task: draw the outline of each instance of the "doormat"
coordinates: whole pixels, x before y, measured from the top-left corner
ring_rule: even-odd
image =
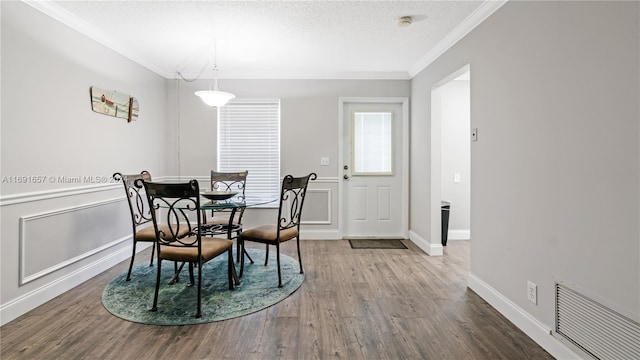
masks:
[[[349,239],[350,244],[352,249],[407,249],[407,247],[403,244],[401,240],[397,239]]]

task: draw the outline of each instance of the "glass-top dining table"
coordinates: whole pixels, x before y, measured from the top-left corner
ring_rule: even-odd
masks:
[[[201,200],[200,205],[200,209],[205,215],[206,220],[206,211],[227,211],[229,222],[226,224],[222,223],[210,224],[204,224],[202,230],[203,234],[218,234],[222,233],[222,230],[226,230],[227,236],[228,239],[232,239],[232,233],[238,230],[240,225],[234,223],[236,212],[251,207],[256,207],[277,201],[273,198],[269,198],[245,196],[239,194],[230,198],[222,200],[214,200],[206,199],[205,201]]]
[[[234,223],[236,213],[250,207],[256,207],[274,202],[278,199],[250,196],[243,196],[241,193],[227,199],[213,200],[201,196],[200,203],[200,207],[201,213],[205,215],[202,222],[200,230],[202,236],[212,236],[225,234],[228,240],[233,240],[232,234],[239,231],[241,225]],[[221,222],[206,224],[206,211],[227,211],[224,216],[228,216],[228,223]],[[176,209],[188,209],[193,203],[189,201],[178,201],[172,206]],[[235,286],[239,284],[239,278],[233,265],[232,269]],[[180,266],[170,283],[172,283],[176,281],[182,266]],[[248,256],[250,260],[249,254],[245,250],[243,256]]]

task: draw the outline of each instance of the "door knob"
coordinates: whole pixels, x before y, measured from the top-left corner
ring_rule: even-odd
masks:
[[[343,176],[343,177],[345,180],[349,178],[350,177],[346,174],[344,175]]]

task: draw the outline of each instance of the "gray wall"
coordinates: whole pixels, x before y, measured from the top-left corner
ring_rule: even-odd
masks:
[[[338,136],[338,122],[339,116],[338,98],[343,97],[410,97],[410,81],[406,80],[237,80],[221,79],[219,85],[221,90],[233,93],[239,98],[279,98],[281,102],[281,175],[291,174],[298,175],[316,172],[319,178],[310,185],[315,192],[305,209],[321,207],[329,211],[314,218],[305,217],[305,221],[320,221],[329,219],[329,223],[303,226],[301,230],[305,238],[331,238],[337,236],[339,212],[337,207],[339,182],[342,172],[338,168],[338,147],[341,140]],[[180,126],[180,177],[185,178],[195,178],[207,182],[210,170],[216,168],[217,131],[216,108],[207,107],[200,99],[193,95],[195,91],[209,88],[209,81],[201,80],[192,83],[181,81],[172,85],[172,91],[178,92],[178,107],[173,115]],[[274,220],[277,215],[273,210],[247,209],[245,223],[250,226]],[[320,157],[330,157],[330,166],[320,166]],[[327,196],[330,197],[330,206],[326,206]]]
[[[2,70],[1,177],[44,176],[44,183],[2,183],[0,199],[2,230],[0,244],[0,317],[4,323],[28,311],[130,256],[130,223],[121,185],[109,182],[110,175],[117,171],[133,173],[147,168],[156,179],[196,178],[207,182],[209,170],[215,168],[216,130],[215,110],[204,105],[192,92],[210,86],[206,80],[190,83],[165,79],[21,2],[1,2]],[[329,238],[337,235],[338,217],[338,98],[344,96],[409,97],[411,81],[323,80],[220,80],[221,88],[244,98],[276,97],[281,99],[282,117],[282,173],[302,174],[314,171],[319,175],[308,201],[317,203],[320,211],[308,212],[322,222],[303,226],[303,236]],[[140,120],[132,122],[91,112],[89,86],[116,90],[136,96],[140,103]],[[247,226],[272,221],[276,215],[274,210],[251,210],[246,215]],[[330,157],[331,166],[319,166],[321,156]],[[67,183],[57,177],[79,177],[79,182]],[[107,178],[107,182],[91,182],[87,180]]]
[[[548,332],[554,325],[554,282],[562,281],[636,320],[640,321],[639,174],[639,11],[639,2],[509,2],[415,77],[412,82],[411,194],[413,199],[410,212],[413,233],[429,238],[429,225],[419,221],[430,216],[428,185],[430,166],[430,92],[433,85],[469,63],[471,70],[471,127],[479,127],[479,141],[471,145],[471,226],[473,233],[469,284],[495,306],[513,312],[508,317],[521,310],[527,313]],[[528,302],[526,295],[527,279],[538,285],[538,306]]]
[[[432,86],[467,64],[471,64],[471,122],[480,129],[480,141],[472,145],[472,247],[470,283],[475,291],[495,294],[499,301],[488,299],[498,309],[505,304],[528,314],[548,328],[553,326],[553,282],[562,281],[575,285],[639,322],[640,318],[640,171],[638,2],[509,2],[411,81],[272,80],[221,80],[220,87],[241,97],[278,97],[282,99],[283,137],[282,173],[318,172],[320,190],[337,188],[338,96],[411,96],[411,233],[430,242],[430,216],[430,95]],[[193,91],[208,87],[208,82],[190,83],[167,81],[21,3],[1,2],[2,104],[1,142],[2,176],[37,175],[106,176],[117,170],[132,172],[145,168],[157,176],[205,177],[209,168],[215,167],[215,113],[193,96]],[[111,184],[71,184],[54,181],[43,184],[1,184],[2,236],[0,242],[2,320],[28,310],[128,255],[127,218],[120,188]],[[140,99],[140,121],[131,124],[90,111],[88,88],[93,85],[129,93]],[[539,284],[538,306],[526,301],[526,280]],[[330,156],[331,167],[319,167],[320,156]]]
[[[166,80],[67,27],[23,3],[2,1],[1,6],[1,92],[2,96],[1,121],[1,211],[0,272],[2,321],[43,302],[101,271],[107,266],[129,256],[131,228],[121,185],[110,183],[108,178],[116,171],[135,173],[147,168],[156,177],[164,176],[173,171],[166,160],[175,148],[172,143],[164,144],[170,128],[166,115]],[[137,96],[140,104],[139,121],[129,123],[125,120],[92,112],[89,91],[92,85]],[[80,179],[73,182],[61,180],[64,176]]]

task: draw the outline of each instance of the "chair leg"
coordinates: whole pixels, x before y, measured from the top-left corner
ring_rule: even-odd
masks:
[[[241,277],[243,276],[244,262],[244,255],[240,257],[240,272],[238,276]],[[244,241],[241,237],[238,237],[237,240],[240,245],[241,249],[241,253],[244,254],[245,250]]]
[[[233,290],[234,289],[232,272],[233,272],[233,265],[234,267],[233,260],[232,247],[230,247],[228,251],[228,274],[229,286],[229,290]]]
[[[155,242],[152,246],[152,252],[150,261],[150,265],[148,266],[152,267],[153,265],[154,256],[155,252]]]
[[[297,246],[299,262],[300,270],[300,274],[304,274],[301,257],[300,243],[300,239],[298,235],[297,240]]]
[[[130,277],[135,258],[136,250],[136,242],[134,239],[132,249],[132,254],[129,269],[127,274],[126,281],[130,281]]]
[[[154,298],[153,305],[151,309],[151,311],[157,311],[157,307],[158,299],[159,289],[161,278],[161,261],[159,258],[158,263],[157,269],[156,284]]]
[[[268,262],[269,252],[269,246],[268,244],[265,245],[266,247],[265,260],[265,264],[263,265],[267,266]]]
[[[194,263],[190,262],[189,263],[189,271],[190,281],[190,285],[193,286],[195,282],[194,281],[194,274],[193,270],[194,266]]]
[[[280,256],[279,243],[276,244],[277,258],[278,277],[278,287],[282,287],[283,286],[282,283],[281,271],[280,260]]]
[[[200,318],[202,316],[201,307],[201,296],[202,276],[202,265],[201,262],[199,267],[198,265],[198,270],[197,299],[197,307],[196,318]],[[192,270],[193,266],[194,265],[190,264],[190,270]]]

